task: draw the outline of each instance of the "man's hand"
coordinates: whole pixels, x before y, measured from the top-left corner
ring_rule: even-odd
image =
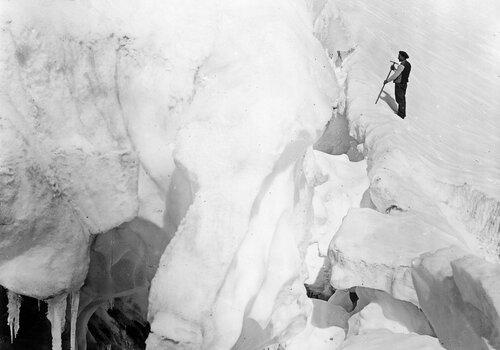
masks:
[[[393,63],[392,65],[391,63],[390,70],[396,70],[395,64]]]
[[[386,84],[390,81],[387,80],[384,80],[383,84],[385,85]]]

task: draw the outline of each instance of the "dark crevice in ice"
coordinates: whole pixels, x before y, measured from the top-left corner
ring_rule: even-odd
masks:
[[[145,348],[145,341],[149,333],[150,326],[147,321],[148,299],[150,284],[158,267],[160,258],[171,238],[166,232],[151,222],[137,217],[133,220],[107,232],[97,235],[90,249],[90,262],[88,274],[84,285],[80,291],[80,304],[77,325],[77,341],[79,350],[108,348],[115,349],[132,350]]]

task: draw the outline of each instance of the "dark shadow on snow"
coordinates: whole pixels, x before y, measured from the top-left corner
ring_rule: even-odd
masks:
[[[387,105],[395,112],[393,113],[397,113],[398,109],[398,105],[394,98],[387,93],[388,92],[383,91],[383,92],[380,99],[387,103]]]

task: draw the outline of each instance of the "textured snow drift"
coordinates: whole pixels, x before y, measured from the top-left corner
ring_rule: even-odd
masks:
[[[147,349],[260,349],[266,347],[297,349],[442,349],[498,348],[499,333],[497,293],[500,213],[499,120],[500,63],[499,4],[494,0],[475,1],[317,0],[157,1],[6,1],[0,1],[0,63],[0,284],[8,289],[7,322],[13,339],[21,328],[22,294],[47,301],[54,350],[61,348],[63,327],[69,323],[71,347],[86,348],[87,326],[91,319],[112,332],[113,346],[132,346],[106,310],[116,301],[115,309],[141,323],[151,322]],[[409,53],[413,68],[408,91],[408,119],[394,117],[390,86],[377,105],[373,104],[391,60],[401,48]],[[337,289],[328,301],[307,299],[304,283],[314,287],[325,298]],[[360,298],[354,311],[348,289],[355,286]]]

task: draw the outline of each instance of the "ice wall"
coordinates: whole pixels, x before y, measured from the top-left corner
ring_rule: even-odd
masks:
[[[156,224],[167,238],[174,211],[165,214],[165,194],[169,187],[174,165],[171,153],[179,124],[189,121],[187,116],[179,117],[184,105],[192,101],[197,67],[207,56],[215,26],[210,29],[203,20],[216,9],[210,4],[200,7],[184,2],[181,7],[175,1],[168,3],[152,1],[142,4],[119,2],[106,3],[89,1],[61,2],[1,1],[1,51],[0,99],[0,223],[0,284],[13,292],[43,299],[78,290],[84,282],[89,264],[89,247],[92,235],[106,232],[138,215]],[[112,287],[130,276],[115,265]],[[117,261],[134,261],[141,267],[155,256],[151,253],[138,262],[131,258]],[[104,254],[127,250],[129,246],[118,244]],[[123,283],[140,284],[147,290],[149,281],[127,281]],[[199,20],[194,24],[189,18],[198,13]],[[105,260],[96,270],[109,268]],[[174,11],[183,7],[185,17]],[[146,242],[156,242],[157,231],[153,239],[145,238]],[[113,298],[112,291],[105,296]]]
[[[302,159],[329,119],[338,93],[330,62],[313,34],[310,6],[302,1],[268,3],[217,1],[150,1],[143,4],[92,1],[58,2],[2,1],[2,49],[0,154],[2,171],[1,210],[2,229],[0,283],[11,291],[43,299],[78,290],[87,274],[91,234],[101,234],[139,215],[176,237],[166,251],[152,288],[150,313],[153,329],[150,344],[175,332],[174,341],[193,342],[211,347],[230,346],[239,338],[244,318],[254,320],[263,328],[273,330],[265,336],[272,340],[304,325],[309,306],[302,283],[306,275],[302,262],[310,228],[312,183],[302,171]],[[96,267],[106,271],[132,259],[115,258]],[[60,307],[54,303],[50,316],[55,331],[60,328]],[[113,297],[123,274],[112,274],[108,296]],[[127,243],[119,244],[114,252],[127,252]],[[80,301],[82,311],[89,301],[83,297]],[[233,317],[225,318],[229,306]],[[102,275],[95,281],[108,282]]]
[[[89,235],[105,231],[135,216],[137,211],[137,159],[127,135],[117,94],[114,68],[110,63],[116,61],[116,49],[111,44],[113,39],[101,34],[93,37],[71,33],[53,23],[50,5],[39,8],[3,2],[1,40],[3,49],[1,54],[0,171],[2,182],[0,193],[1,208],[0,213],[2,240],[0,244],[0,284],[17,293],[43,298],[80,287],[85,277],[88,261]]]
[[[179,181],[191,190],[191,198],[176,196],[174,191],[169,192],[167,201],[171,206],[185,207],[185,201],[192,201],[172,241],[165,251],[153,283],[150,296],[150,314],[152,333],[148,340],[148,348],[157,349],[168,346],[195,348],[230,348],[240,336],[244,319],[253,319],[263,331],[268,328],[267,339],[284,337],[291,327],[304,325],[308,306],[301,278],[301,256],[311,218],[310,207],[311,185],[302,171],[302,157],[329,119],[337,92],[332,70],[323,49],[313,36],[311,19],[305,5],[299,1],[258,2],[236,1],[221,4],[218,14],[218,32],[211,53],[198,70],[199,85],[186,114],[191,121],[180,130],[174,155]]]

